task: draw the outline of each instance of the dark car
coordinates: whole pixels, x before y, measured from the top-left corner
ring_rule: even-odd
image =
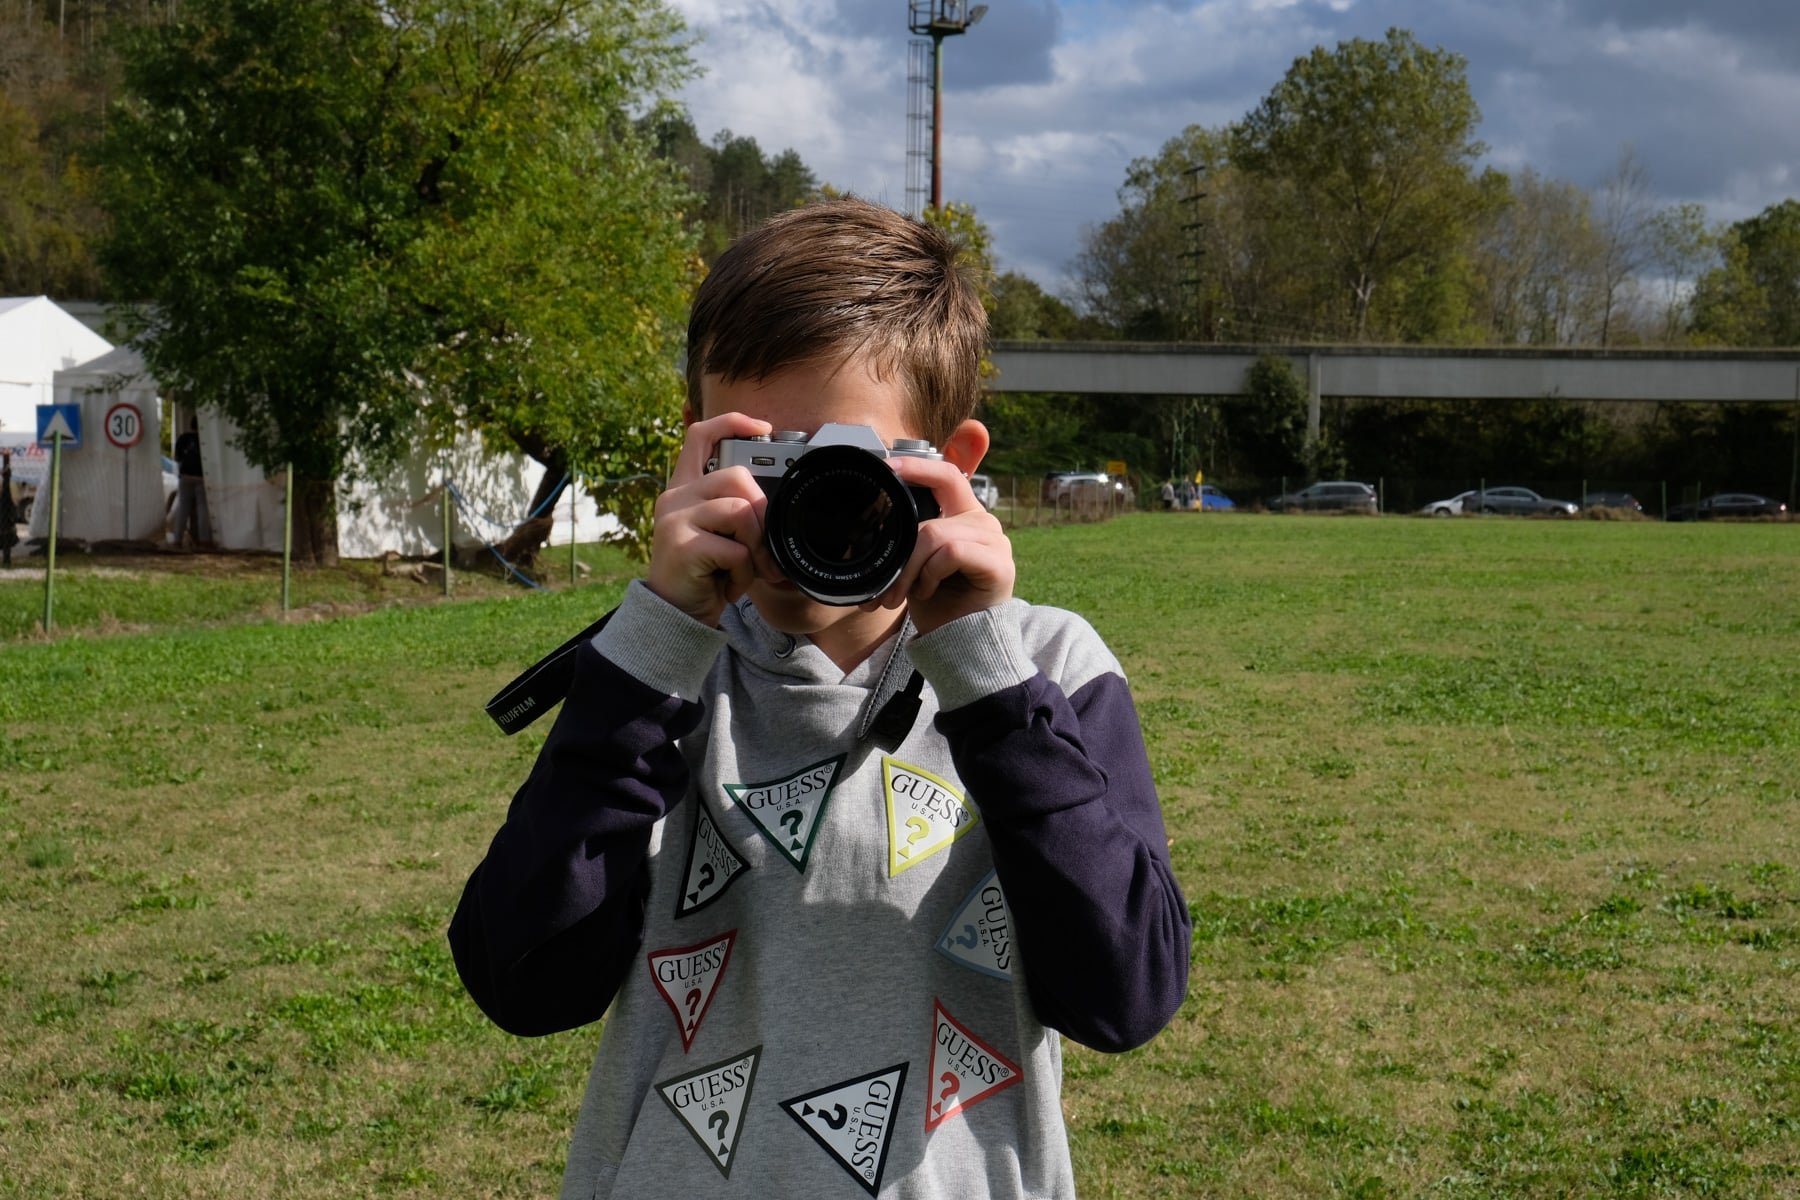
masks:
[[[1273,512],[1358,512],[1374,514],[1379,511],[1377,492],[1370,484],[1350,481],[1319,481],[1299,491],[1269,499],[1267,506]]]
[[[1491,514],[1572,516],[1579,510],[1574,502],[1543,497],[1531,489],[1517,486],[1502,486],[1478,491],[1464,502],[1464,511]]]
[[[1580,505],[1584,509],[1620,509],[1635,512],[1643,512],[1642,504],[1630,493],[1601,491],[1587,494]]]
[[[1667,521],[1684,521],[1783,515],[1787,510],[1785,503],[1760,495],[1747,493],[1720,493],[1705,498],[1697,503],[1690,503],[1674,506],[1667,512]]]

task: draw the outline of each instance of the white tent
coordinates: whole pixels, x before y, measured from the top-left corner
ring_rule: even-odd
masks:
[[[24,380],[13,397],[0,385],[0,444],[18,444],[13,473],[18,481],[47,485],[48,454],[33,447],[37,404],[79,404],[83,423],[81,448],[64,452],[58,536],[87,540],[160,539],[167,513],[159,463],[164,436],[156,382],[134,350],[117,349],[46,298],[0,300],[0,380]],[[346,558],[374,558],[388,551],[416,557],[442,552],[442,481],[455,484],[454,542],[466,548],[499,541],[525,516],[544,468],[516,451],[492,452],[477,434],[467,433],[446,451],[419,451],[395,467],[344,486],[338,496],[339,551]],[[217,411],[181,407],[168,413],[173,429],[183,428],[191,415],[197,420],[212,538],[220,549],[280,552],[283,540],[284,479],[251,465],[237,447],[237,427]],[[573,522],[567,491],[553,513],[552,544],[598,541],[617,532],[617,519],[600,511],[591,497],[579,497]],[[144,429],[129,451],[114,447],[105,436],[108,412],[121,403],[135,408]],[[33,504],[30,537],[47,537],[49,505]]]
[[[112,348],[109,342],[45,296],[0,298],[0,443],[14,449],[13,469],[16,482],[38,485],[47,466],[49,456],[34,449],[37,406],[54,403],[54,373],[100,356]]]
[[[79,405],[82,439],[78,448],[64,449],[62,456],[58,536],[89,541],[117,539],[158,540],[164,535],[165,495],[161,471],[160,437],[161,433],[160,403],[155,384],[139,355],[129,348],[118,348],[78,365],[55,372],[52,403]],[[39,538],[48,536],[49,504],[34,502],[29,536]]]

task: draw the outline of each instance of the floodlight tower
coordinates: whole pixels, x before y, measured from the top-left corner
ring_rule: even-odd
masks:
[[[941,160],[942,128],[942,42],[947,37],[963,34],[981,20],[989,7],[984,4],[969,6],[962,0],[909,0],[909,31],[921,37],[929,37],[931,42],[931,147],[929,157],[931,166],[930,207],[941,211],[943,202]]]

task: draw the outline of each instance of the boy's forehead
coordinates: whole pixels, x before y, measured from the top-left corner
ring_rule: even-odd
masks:
[[[889,437],[915,435],[912,403],[903,380],[893,371],[880,375],[860,357],[836,362],[796,364],[762,378],[727,380],[717,374],[703,374],[700,379],[701,417],[710,418],[732,410],[763,419],[783,429],[816,430],[819,425],[831,422],[869,425],[888,432]]]

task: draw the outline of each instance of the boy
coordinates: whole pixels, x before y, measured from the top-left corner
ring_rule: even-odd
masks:
[[[1190,931],[1132,703],[1116,662],[1079,617],[1013,600],[1010,542],[967,485],[989,442],[974,419],[986,316],[951,244],[930,228],[881,207],[846,199],[787,212],[745,236],[722,257],[697,294],[690,319],[686,442],[657,508],[650,568],[581,655],[563,711],[452,920],[450,938],[467,990],[501,1027],[528,1036],[574,1027],[610,1011],[568,1156],[564,1197],[1048,1197],[1074,1194],[1060,1101],[1060,1033],[1102,1050],[1124,1050],[1154,1036],[1185,997]],[[745,467],[705,470],[720,441],[788,430],[814,434],[826,422],[871,426],[883,440],[927,438],[943,455],[886,460],[906,482],[931,489],[941,514],[920,524],[916,550],[888,592],[859,606],[826,606],[782,579],[762,545],[763,488]]]

